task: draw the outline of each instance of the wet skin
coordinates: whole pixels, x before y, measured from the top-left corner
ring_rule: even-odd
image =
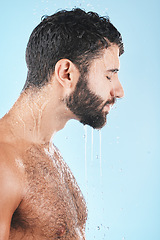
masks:
[[[22,93],[12,108],[0,121],[0,240],[17,240],[21,239],[34,240],[56,239],[69,240],[85,240],[85,228],[87,216],[87,211],[85,201],[73,175],[56,148],[52,145],[52,138],[54,134],[65,126],[66,122],[72,119],[76,119],[84,123],[88,121],[85,117],[87,109],[90,108],[84,98],[86,93],[84,88],[84,96],[80,99],[80,93],[77,94],[82,105],[88,107],[82,112],[80,107],[72,109],[71,106],[75,106],[75,97],[71,98],[70,107],[67,106],[64,100],[69,96],[73,96],[80,74],[75,65],[69,59],[62,59],[56,63],[55,71],[49,84],[35,92],[30,91]],[[100,106],[96,109],[91,109],[92,117],[88,116],[89,121],[98,116],[103,120],[99,126],[96,123],[95,127],[102,127],[106,120],[106,115],[114,98],[119,98],[123,97],[123,89],[119,81],[117,71],[119,68],[119,52],[118,47],[113,45],[105,51],[102,57],[94,60],[90,68],[87,78],[88,89],[100,100]]]
[[[77,184],[75,179],[66,163],[63,160],[58,150],[54,146],[42,145],[31,145],[24,142],[14,144],[3,142],[1,137],[0,150],[1,156],[4,156],[9,159],[10,166],[5,165],[6,179],[6,184],[10,181],[12,181],[12,185],[19,189],[20,196],[19,203],[12,216],[9,239],[11,240],[28,239],[26,240],[35,239],[39,240],[44,239],[65,239],[70,240],[74,239],[76,240],[85,239],[85,225],[87,217],[86,205],[82,194]],[[1,166],[4,165],[1,161]]]

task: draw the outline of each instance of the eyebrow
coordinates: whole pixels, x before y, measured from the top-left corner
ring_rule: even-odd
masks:
[[[119,69],[115,68],[116,69],[110,69],[106,71],[109,72],[115,73],[119,71]]]

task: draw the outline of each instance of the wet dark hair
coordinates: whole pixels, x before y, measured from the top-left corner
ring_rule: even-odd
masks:
[[[57,62],[61,59],[66,58],[73,62],[78,68],[86,73],[91,60],[95,58],[99,57],[103,49],[108,47],[111,43],[117,44],[119,48],[120,56],[124,51],[123,44],[121,35],[113,25],[110,21],[108,17],[100,17],[96,12],[90,12],[86,13],[85,11],[78,8],[76,8],[70,11],[64,10],[58,12],[53,15],[49,16],[45,16],[42,21],[33,31],[29,39],[26,51],[26,60],[28,69],[28,73],[26,82],[23,90],[30,88],[40,88],[50,81],[50,75],[54,73],[55,66]]]

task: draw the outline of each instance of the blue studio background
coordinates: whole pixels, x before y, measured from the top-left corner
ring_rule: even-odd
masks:
[[[88,11],[95,11],[102,15],[109,15],[112,22],[122,34],[125,47],[125,54],[120,57],[121,67],[119,76],[125,90],[125,98],[117,102],[116,106],[111,111],[108,117],[108,124],[100,131],[93,130],[89,127],[85,127],[75,120],[67,123],[66,127],[55,135],[54,141],[74,174],[87,202],[89,212],[86,230],[86,236],[88,240],[154,240],[160,240],[160,175],[159,132],[160,113],[159,100],[160,82],[159,71],[160,65],[159,61],[160,47],[160,18],[159,14],[160,4],[158,0],[147,1],[107,0],[58,0],[28,0],[24,1],[16,0],[0,1],[0,105],[0,118],[6,113],[17,99],[25,82],[27,70],[25,62],[25,50],[28,39],[34,27],[40,22],[42,15],[51,15],[59,9],[70,9],[74,7],[80,7]]]

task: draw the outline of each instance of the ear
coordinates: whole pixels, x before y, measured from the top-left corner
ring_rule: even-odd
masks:
[[[75,65],[70,60],[66,59],[62,59],[58,61],[55,66],[55,71],[54,73],[57,80],[60,84],[61,86],[65,88],[70,89],[74,88],[79,78],[79,71]]]

